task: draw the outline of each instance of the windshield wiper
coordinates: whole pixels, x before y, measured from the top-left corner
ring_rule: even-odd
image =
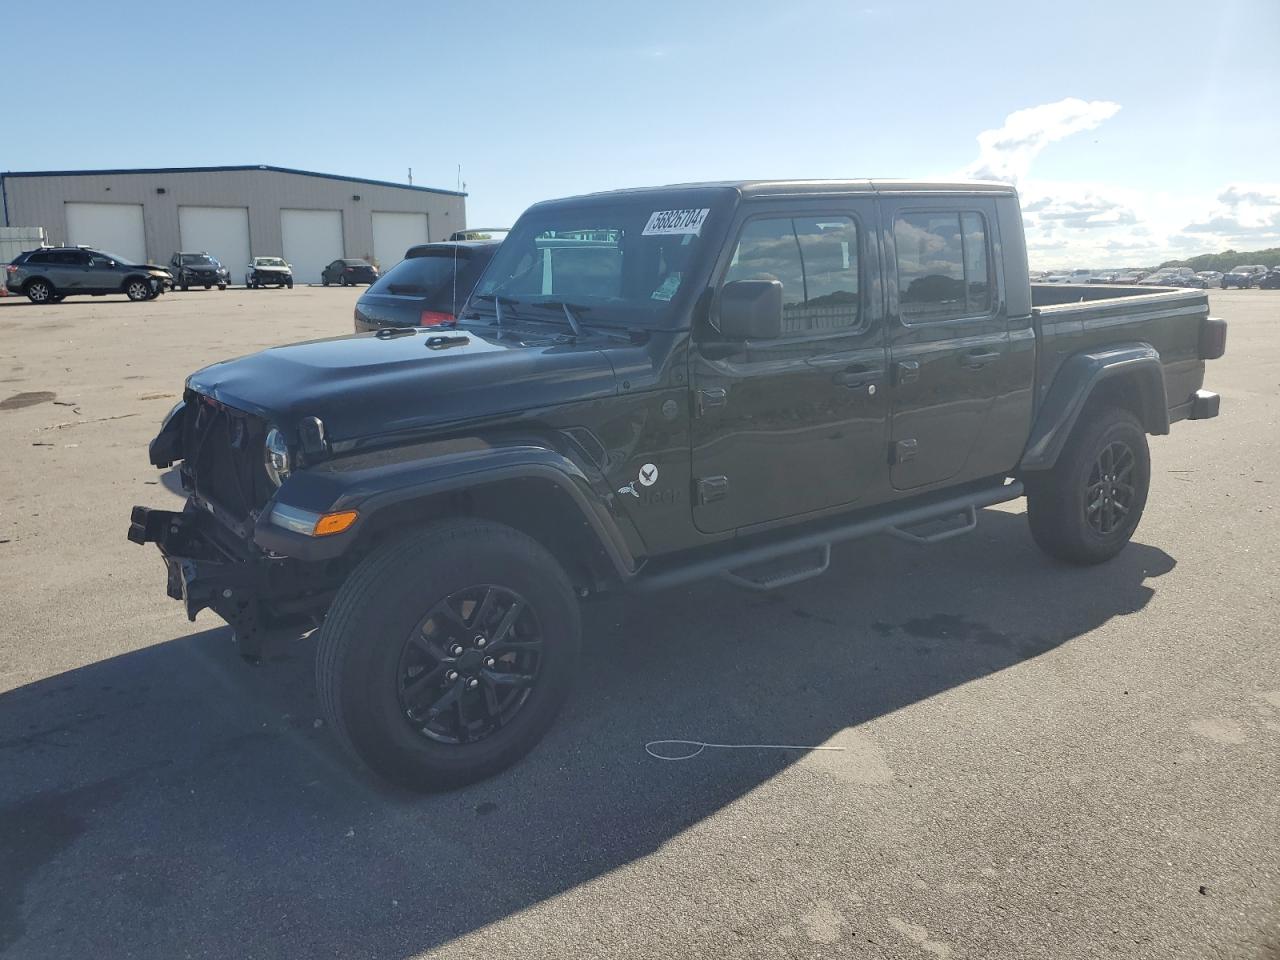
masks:
[[[585,325],[581,319],[581,314],[590,311],[591,307],[553,300],[532,301],[531,305],[552,308],[561,308],[575,335],[580,337],[584,326],[596,333],[623,341],[632,342],[648,340],[648,332],[620,325],[604,323],[597,321],[588,321]]]
[[[574,312],[576,308],[572,308],[568,303],[563,302],[559,303],[562,308],[566,319],[569,323],[575,336],[581,336],[582,331],[581,326]]]
[[[501,330],[502,324],[502,303],[505,301],[508,306],[513,307],[519,302],[512,298],[491,293],[475,295],[471,299],[478,300],[493,300],[495,311],[495,322],[497,327]]]

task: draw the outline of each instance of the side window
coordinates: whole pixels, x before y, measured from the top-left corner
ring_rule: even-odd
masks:
[[[34,252],[28,256],[26,262],[30,264],[47,264],[53,262],[51,253],[45,252]]]
[[[724,282],[755,279],[778,280],[783,287],[783,329],[785,333],[801,334],[852,328],[859,324],[859,279],[857,226],[849,217],[762,218],[750,221],[744,226]]]
[[[79,265],[81,262],[77,251],[59,251],[51,255],[52,262],[61,266],[70,266]]]
[[[985,314],[992,308],[986,219],[977,212],[900,213],[895,221],[894,232],[897,262],[899,307],[904,322],[940,320]]]
[[[83,266],[90,266],[95,259],[95,255],[86,250],[76,251],[73,255],[73,261],[76,265]],[[99,257],[101,264],[105,266],[107,257]]]

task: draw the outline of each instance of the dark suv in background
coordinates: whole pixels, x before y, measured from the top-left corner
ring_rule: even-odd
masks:
[[[230,280],[230,271],[215,258],[206,252],[178,252],[171,257],[169,267],[174,279],[174,284],[185,292],[191,286],[203,286],[206,290],[215,285],[221,290],[226,290]]]
[[[150,300],[159,295],[173,281],[170,273],[163,267],[153,264],[133,264],[118,255],[86,247],[46,247],[20,254],[6,268],[5,285],[10,292],[25,294],[34,304],[56,303],[68,296],[79,295],[98,296],[121,293],[136,301]]]
[[[431,242],[410,248],[402,261],[375,282],[357,302],[354,313],[356,332],[367,332],[390,327],[434,326],[453,322],[499,245],[500,241]]]

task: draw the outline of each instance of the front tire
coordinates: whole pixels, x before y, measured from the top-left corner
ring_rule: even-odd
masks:
[[[322,274],[322,285],[326,287],[330,285],[329,278],[327,274]]]
[[[496,774],[528,752],[546,732],[571,689],[580,647],[580,617],[572,585],[554,558],[538,543],[521,532],[491,522],[459,519],[435,524],[378,548],[360,563],[339,590],[321,630],[317,656],[317,688],[324,717],[347,749],[378,775],[410,789],[425,791],[459,786]]]
[[[1051,472],[1030,474],[1027,479],[1028,520],[1033,538],[1041,549],[1059,560],[1082,565],[1098,564],[1112,558],[1127,545],[1139,523],[1148,495],[1150,479],[1150,457],[1145,430],[1132,412],[1120,408],[1087,406]]]
[[[153,291],[151,285],[145,280],[136,278],[127,282],[124,291],[131,301],[140,302],[152,299]]]

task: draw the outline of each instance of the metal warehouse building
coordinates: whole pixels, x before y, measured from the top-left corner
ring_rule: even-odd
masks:
[[[207,251],[231,270],[234,282],[241,282],[251,256],[282,256],[292,264],[298,282],[318,282],[322,268],[338,257],[356,257],[376,261],[384,270],[400,260],[409,245],[440,239],[465,228],[465,193],[262,165],[114,170],[0,173],[4,226],[43,227],[50,243],[82,244],[112,252],[128,260],[165,262],[177,251]]]

